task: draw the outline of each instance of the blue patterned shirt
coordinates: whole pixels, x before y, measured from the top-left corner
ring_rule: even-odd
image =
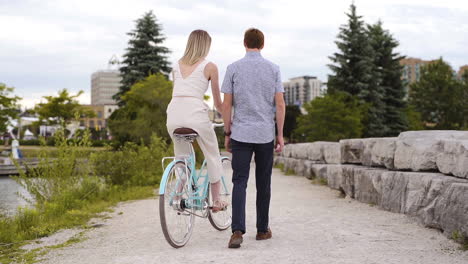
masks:
[[[279,67],[275,64],[263,58],[259,52],[247,52],[245,57],[233,63],[228,66],[226,72],[222,86],[221,92],[233,95],[233,104],[234,112],[231,129],[231,138],[237,141],[248,143],[268,143],[274,140],[275,136],[275,93],[279,92],[284,93]]]

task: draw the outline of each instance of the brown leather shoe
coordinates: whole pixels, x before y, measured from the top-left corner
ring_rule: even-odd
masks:
[[[241,231],[235,231],[232,235],[229,242],[228,247],[231,248],[238,248],[240,247],[242,242],[243,242],[243,235]]]
[[[270,228],[269,227],[267,232],[257,232],[256,239],[257,240],[262,240],[271,239],[272,237],[272,232]]]

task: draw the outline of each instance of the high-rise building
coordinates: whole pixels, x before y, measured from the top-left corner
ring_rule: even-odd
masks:
[[[433,61],[428,61],[422,60],[418,58],[413,58],[409,57],[411,58],[407,58],[400,60],[400,65],[404,66],[402,75],[402,79],[408,84],[410,84],[414,82],[419,81],[421,72],[421,67],[426,65],[432,62]]]
[[[458,78],[461,79],[464,73],[467,72],[468,72],[468,65],[463,65],[465,66],[461,66],[458,72]]]
[[[112,98],[119,90],[121,78],[119,70],[99,70],[101,71],[94,72],[91,77],[91,105],[115,105],[116,101]]]
[[[291,78],[288,82],[284,82],[283,84],[285,91],[285,101],[287,105],[297,105],[301,106],[305,103],[310,101],[317,97],[321,96],[321,90],[322,82],[315,77],[311,76],[298,76],[300,77]]]

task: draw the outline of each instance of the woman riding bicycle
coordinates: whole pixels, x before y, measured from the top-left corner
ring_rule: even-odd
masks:
[[[182,128],[190,128],[198,133],[197,141],[207,161],[208,173],[213,204],[212,211],[216,212],[221,210],[227,205],[225,201],[222,201],[220,193],[221,185],[222,166],[218,146],[217,138],[208,115],[209,107],[204,101],[204,95],[208,88],[209,83],[211,80],[211,87],[214,103],[217,110],[222,113],[222,104],[219,86],[218,71],[217,67],[214,63],[210,62],[205,59],[209,52],[211,42],[211,38],[207,32],[203,30],[195,30],[190,34],[184,55],[174,66],[172,74],[174,84],[173,89],[172,99],[167,109],[167,129],[174,143],[174,151],[176,157],[186,155],[190,152],[190,145],[185,142],[181,141],[175,139],[173,134],[175,129]]]

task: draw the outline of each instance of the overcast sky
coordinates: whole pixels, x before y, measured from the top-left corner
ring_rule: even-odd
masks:
[[[134,28],[134,20],[149,10],[153,10],[162,26],[167,39],[165,45],[171,49],[171,62],[180,57],[185,47],[187,37],[192,30],[200,28],[208,31],[213,39],[212,48],[208,59],[218,64],[222,81],[227,64],[244,56],[245,51],[242,44],[243,32],[250,27],[258,27],[265,33],[266,39],[263,55],[281,66],[283,80],[300,75],[314,75],[326,82],[328,72],[329,57],[336,49],[334,42],[340,25],[346,22],[347,18],[344,13],[348,11],[351,0],[304,1],[286,0],[218,0],[214,1],[168,0],[0,0],[0,82],[16,88],[15,93],[24,98],[21,104],[31,107],[45,95],[56,94],[59,89],[66,88],[72,91],[84,90],[85,94],[79,99],[83,103],[90,103],[90,76],[94,71],[107,68],[107,62],[114,54],[120,57],[123,53],[128,41],[126,33]],[[375,23],[379,18],[400,42],[399,52],[407,56],[433,59],[442,56],[455,68],[468,63],[468,1],[464,0],[356,0],[358,12],[369,23]]]

